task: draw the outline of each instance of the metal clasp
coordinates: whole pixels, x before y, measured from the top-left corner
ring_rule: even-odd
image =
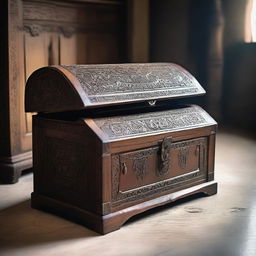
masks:
[[[156,102],[156,100],[149,100],[148,103],[150,106],[155,106]]]

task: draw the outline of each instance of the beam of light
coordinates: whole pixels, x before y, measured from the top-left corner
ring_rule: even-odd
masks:
[[[256,42],[256,0],[253,0],[252,4],[251,15],[251,28],[252,42]]]

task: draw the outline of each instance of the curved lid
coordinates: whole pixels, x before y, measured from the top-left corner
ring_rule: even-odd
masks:
[[[53,66],[42,68],[34,72],[29,78],[26,86],[25,99],[25,110],[28,112],[53,112],[74,110],[132,103],[146,101],[178,98],[205,94],[204,90],[193,76],[183,68],[175,64],[169,63],[148,63],[144,64],[112,64],[90,65]]]

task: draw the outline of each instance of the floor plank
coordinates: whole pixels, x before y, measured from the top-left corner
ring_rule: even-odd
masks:
[[[216,179],[219,184],[218,194],[211,197],[195,196],[146,213],[132,219],[119,230],[103,236],[97,234],[86,228],[51,214],[35,210],[30,208],[30,194],[32,190],[32,173],[22,176],[19,183],[12,185],[0,185],[0,255],[5,256],[24,255],[28,256],[55,255],[99,255],[103,256],[128,255],[195,256],[256,256],[256,140],[228,132],[218,133],[216,159]]]

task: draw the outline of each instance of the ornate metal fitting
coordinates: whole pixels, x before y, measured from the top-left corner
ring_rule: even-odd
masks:
[[[168,173],[169,168],[170,164],[170,150],[172,141],[172,137],[167,137],[165,138],[164,138],[160,147],[160,153],[158,175],[163,175],[167,173]]]
[[[149,100],[148,103],[150,106],[155,106],[156,102],[156,100]]]

